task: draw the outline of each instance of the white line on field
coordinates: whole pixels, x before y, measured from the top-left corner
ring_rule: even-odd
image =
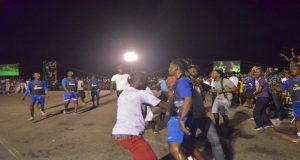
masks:
[[[1,143],[3,147],[17,160],[19,160],[21,156],[19,152],[13,147],[9,145],[7,141],[3,138],[0,137],[0,145]]]

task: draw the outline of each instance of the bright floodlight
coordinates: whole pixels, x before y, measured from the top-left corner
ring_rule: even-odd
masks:
[[[133,62],[137,61],[138,57],[136,53],[131,51],[130,52],[126,52],[124,55],[124,60],[128,62]]]

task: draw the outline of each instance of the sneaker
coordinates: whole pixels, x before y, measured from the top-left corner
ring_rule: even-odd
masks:
[[[41,115],[44,116],[45,116],[45,112],[41,109],[40,108]]]
[[[63,114],[67,114],[67,111],[65,110],[64,109]]]
[[[300,137],[299,136],[292,141],[295,143],[296,143],[300,142]]]
[[[274,127],[273,125],[267,125],[269,126],[264,126],[265,129],[271,128],[275,128]]]
[[[264,128],[262,127],[257,127],[252,130],[256,131],[264,131]]]
[[[31,117],[27,119],[29,121],[33,121],[34,119],[35,118]]]

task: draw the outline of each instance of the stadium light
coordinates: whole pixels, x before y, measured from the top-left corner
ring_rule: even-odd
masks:
[[[136,53],[132,51],[129,51],[125,53],[124,56],[124,60],[127,62],[133,62],[137,61],[138,57]]]

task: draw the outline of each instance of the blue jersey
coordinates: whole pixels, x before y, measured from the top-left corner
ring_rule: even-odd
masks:
[[[89,86],[91,90],[96,90],[100,89],[101,84],[100,81],[96,80],[90,80],[89,82]]]
[[[246,77],[245,80],[245,85],[244,86],[246,90],[255,88],[255,78],[251,77]]]
[[[171,108],[171,115],[174,116],[178,115],[181,111],[182,110],[183,102],[186,97],[192,97],[193,91],[192,83],[191,82],[189,78],[185,77],[181,77],[181,78],[177,80],[175,88],[175,94],[173,104]]]
[[[62,86],[66,87],[68,91],[77,91],[78,83],[76,79],[69,77],[65,78],[62,80]]]
[[[30,81],[28,84],[28,86],[24,94],[24,96],[26,96],[30,93],[32,95],[44,95],[48,93],[48,87],[46,82],[45,81],[35,80],[34,81]]]
[[[160,80],[159,82],[161,91],[166,92],[168,92],[168,88],[167,84],[165,80]]]

